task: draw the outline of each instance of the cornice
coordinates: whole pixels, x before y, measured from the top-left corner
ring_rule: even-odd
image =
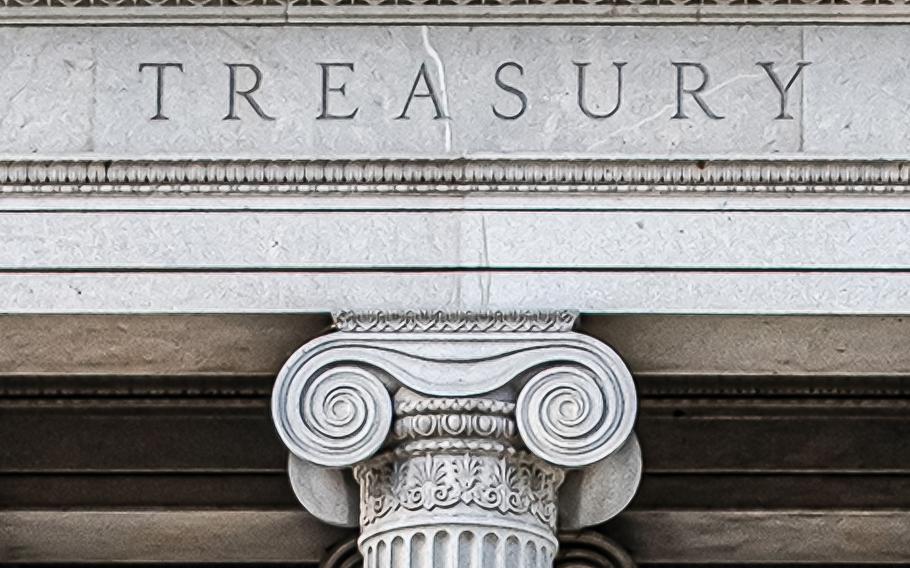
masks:
[[[35,195],[89,194],[162,195],[381,194],[540,193],[644,194],[691,193],[754,193],[871,194],[907,193],[910,189],[910,162],[897,160],[782,159],[778,160],[742,159],[706,160],[684,159],[551,160],[517,159],[385,160],[253,160],[235,159],[159,160],[0,160],[0,194]]]
[[[268,0],[4,0],[0,8],[0,25],[85,25],[108,24],[124,25],[179,24],[217,25],[232,24],[430,24],[434,23],[491,24],[520,23],[614,24],[687,23],[773,24],[788,23],[883,23],[910,22],[910,3],[906,0],[878,0],[873,3],[860,0],[625,0]]]

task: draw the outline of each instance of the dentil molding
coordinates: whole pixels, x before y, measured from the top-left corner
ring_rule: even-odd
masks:
[[[429,312],[336,313],[336,332],[306,344],[289,359],[279,374],[272,397],[273,416],[279,435],[291,452],[289,472],[295,493],[310,513],[331,524],[360,527],[359,548],[367,568],[434,568],[457,559],[452,568],[550,568],[557,554],[559,530],[576,530],[605,521],[622,511],[635,493],[641,476],[641,455],[633,430],[637,405],[633,380],[619,356],[601,342],[571,331],[576,315],[569,312],[461,313]]]

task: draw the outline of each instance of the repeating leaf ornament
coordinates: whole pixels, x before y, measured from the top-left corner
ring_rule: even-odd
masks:
[[[450,508],[458,504],[517,515],[531,514],[543,523],[555,528],[557,511],[556,502],[558,489],[564,477],[562,470],[548,465],[524,452],[515,452],[502,455],[434,454],[416,455],[401,461],[388,459],[384,456],[355,468],[355,475],[360,485],[361,497],[364,504],[361,511],[361,524],[367,526],[396,510],[428,510]]]

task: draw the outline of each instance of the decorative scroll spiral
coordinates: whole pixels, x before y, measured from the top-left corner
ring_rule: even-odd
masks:
[[[367,459],[379,450],[389,434],[392,421],[392,402],[385,385],[370,369],[356,366],[338,366],[328,368],[310,380],[293,379],[288,390],[287,405],[280,420],[276,420],[280,433],[293,453],[305,461],[328,467],[346,467]]]
[[[565,365],[546,368],[532,376],[526,383],[519,396],[516,409],[516,417],[521,437],[529,449],[538,456],[554,464],[566,467],[583,467],[597,462],[614,452],[631,433],[635,407],[628,406],[630,393],[624,392],[621,383],[612,376],[602,376],[583,366]]]

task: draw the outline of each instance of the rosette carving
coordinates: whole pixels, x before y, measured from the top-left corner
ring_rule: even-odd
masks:
[[[367,366],[339,365],[324,369],[315,376],[292,375],[286,386],[287,398],[274,397],[273,405],[279,433],[292,453],[307,462],[329,467],[351,466],[370,457],[380,449],[388,436],[392,422],[392,404],[390,395],[378,371]]]
[[[560,365],[539,370],[530,377],[518,397],[516,418],[523,441],[532,452],[551,463],[567,467],[583,467],[597,462],[608,456],[621,446],[630,435],[634,419],[634,407],[629,411],[629,393],[624,386],[631,383],[624,366],[615,368],[603,373],[596,373],[590,368],[579,365]]]

